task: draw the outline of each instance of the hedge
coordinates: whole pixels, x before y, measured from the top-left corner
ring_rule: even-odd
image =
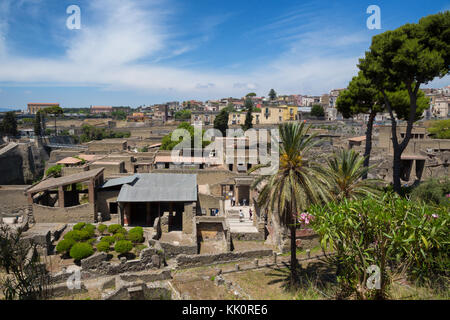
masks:
[[[78,223],[73,226],[73,230],[80,230],[84,228],[86,224],[85,222],[80,222]]]
[[[108,252],[110,249],[110,243],[106,241],[100,241],[97,245],[96,247],[99,252]]]
[[[94,251],[91,245],[87,243],[77,243],[75,244],[74,244],[70,251],[70,256],[75,260],[80,260],[90,256],[94,253]]]
[[[69,253],[72,246],[76,243],[75,240],[68,238],[70,239],[64,239],[58,242],[57,246],[56,247],[56,251],[59,253]]]
[[[101,242],[106,242],[110,244],[110,245],[114,243],[117,240],[112,236],[105,236],[101,238]]]
[[[119,240],[115,245],[114,250],[120,254],[124,254],[132,250],[133,246],[131,242],[126,240]]]

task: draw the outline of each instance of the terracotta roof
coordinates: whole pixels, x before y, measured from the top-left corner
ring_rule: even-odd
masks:
[[[57,162],[57,164],[77,164],[82,162],[83,161],[77,158],[71,157],[67,157]]]
[[[366,140],[366,136],[358,136],[360,137],[356,137],[348,138],[349,141],[358,142],[364,141]]]
[[[92,161],[100,159],[104,157],[104,156],[95,155],[83,154],[79,154],[78,157],[87,161]]]

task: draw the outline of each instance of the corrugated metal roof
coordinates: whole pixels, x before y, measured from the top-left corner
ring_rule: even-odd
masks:
[[[136,175],[130,175],[132,176],[120,177],[122,178],[111,179],[104,183],[101,188],[105,188],[122,185],[127,184],[133,184],[138,178],[138,176]]]
[[[166,202],[178,201],[182,202],[197,201],[197,174],[176,174],[154,173],[148,174],[135,174],[139,178],[133,186],[126,184],[123,185],[117,199],[118,202]]]

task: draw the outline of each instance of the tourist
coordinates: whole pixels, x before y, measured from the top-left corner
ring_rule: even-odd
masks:
[[[250,207],[249,212],[249,217],[251,221],[252,219],[252,210]]]
[[[244,214],[242,210],[243,209],[240,209],[239,214],[240,223],[241,222],[245,221],[244,220]]]

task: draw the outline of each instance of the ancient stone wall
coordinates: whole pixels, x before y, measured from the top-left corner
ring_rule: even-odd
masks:
[[[0,216],[9,216],[22,215],[28,207],[27,199],[24,193],[29,186],[27,185],[20,185],[16,186],[0,186]]]
[[[55,207],[50,207],[44,206],[37,204],[32,204],[34,220],[38,223],[73,223],[84,222],[95,223],[95,213],[94,204],[87,203],[76,206],[63,208]]]
[[[185,255],[185,254],[178,255],[176,258],[177,266],[181,268],[186,267],[194,267],[206,265],[210,265],[230,262],[250,259],[254,258],[267,257],[273,255],[273,250],[269,249],[264,249],[260,250],[256,250],[237,252],[230,252],[214,254]]]

